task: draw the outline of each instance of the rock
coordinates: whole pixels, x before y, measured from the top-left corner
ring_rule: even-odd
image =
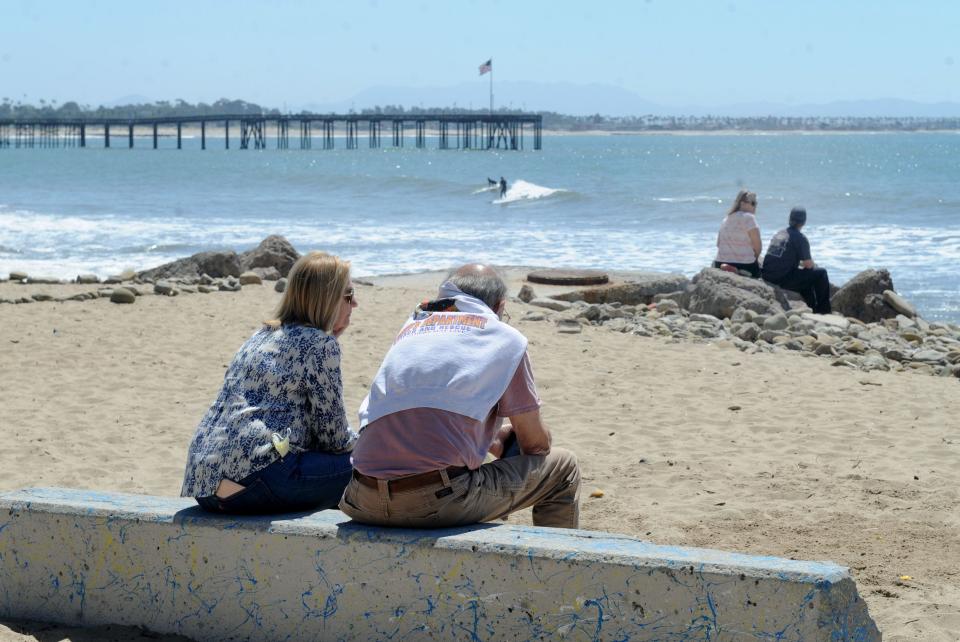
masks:
[[[262,284],[262,280],[259,275],[252,271],[246,271],[239,276],[239,283],[242,285],[258,285]]]
[[[249,271],[255,268],[264,268],[273,267],[278,271],[280,277],[286,277],[295,262],[300,258],[300,254],[283,236],[275,235],[269,235],[255,248],[239,255],[239,266],[242,271]],[[212,272],[208,272],[212,275],[218,276]]]
[[[517,296],[523,303],[528,303],[533,300],[536,296],[534,290],[529,284],[525,284],[521,286]]]
[[[694,314],[689,315],[688,321],[693,322],[697,322],[709,324],[713,325],[718,326],[722,325],[722,321],[719,319],[710,315],[707,315],[694,313]]]
[[[684,275],[672,273],[645,273],[639,275],[635,275],[624,281],[554,295],[550,298],[565,301],[572,301],[581,300],[591,303],[606,303],[619,302],[626,305],[648,304],[652,302],[655,295],[665,293],[672,293],[684,290],[690,281]]]
[[[881,354],[887,359],[899,362],[906,360],[906,356],[902,349],[892,347],[888,347],[881,350]]]
[[[281,293],[285,291],[287,283],[287,278],[282,276],[276,283],[274,287],[275,291]]]
[[[789,324],[789,321],[786,314],[780,313],[768,317],[763,323],[763,328],[766,330],[783,330],[787,328]]]
[[[881,320],[888,317],[883,316],[883,309],[877,307],[877,300],[873,297],[870,304],[866,304],[866,296],[873,294],[882,296],[884,290],[893,290],[892,278],[887,270],[874,270],[870,269],[861,272],[844,284],[831,299],[831,305],[833,310],[845,316],[853,317],[869,323]]]
[[[572,334],[579,333],[583,330],[581,324],[575,320],[571,319],[557,319],[557,331],[560,333],[567,333]]]
[[[671,299],[661,299],[656,305],[656,310],[664,315],[677,314],[680,312],[680,305],[675,301]]]
[[[571,303],[565,300],[559,300],[552,298],[536,297],[528,303],[535,306],[542,307],[556,311],[565,311],[571,309]]]
[[[600,321],[603,314],[603,312],[600,305],[590,304],[580,310],[576,315],[577,318],[582,318],[592,322]],[[608,319],[610,315],[606,315]]]
[[[218,287],[210,285],[197,285],[197,292],[206,294],[216,292],[219,290]]]
[[[918,316],[914,306],[901,296],[891,289],[882,291],[882,295],[884,302],[899,313],[911,318]]]
[[[734,333],[737,338],[746,341],[755,341],[759,335],[760,329],[757,325],[751,322],[749,322],[741,325]]]
[[[945,362],[947,357],[946,353],[931,349],[921,349],[910,355],[910,359],[915,362],[936,363]]]
[[[241,283],[237,279],[232,277],[228,277],[219,283],[218,289],[221,291],[232,291],[230,292],[240,291],[242,287]]]
[[[602,324],[611,331],[622,332],[627,332],[633,329],[634,325],[624,318],[614,318]]]
[[[176,296],[178,293],[177,289],[170,283],[165,281],[159,281],[154,284],[153,292],[158,295],[169,296]]]
[[[730,321],[734,323],[752,322],[757,318],[757,313],[754,312],[745,308],[739,307],[734,312],[730,318]]]
[[[101,281],[98,276],[94,274],[81,274],[76,277],[75,282],[79,284],[97,284]]]
[[[197,278],[197,283],[203,285],[212,285],[214,282],[214,278],[207,274],[203,273]]]
[[[62,281],[58,278],[46,276],[39,277],[28,277],[25,281],[29,284],[60,284]]]
[[[859,357],[851,355],[842,355],[833,361],[831,365],[836,366],[846,366],[854,368],[858,368],[861,366],[862,362]]]
[[[546,315],[541,312],[535,311],[527,311],[521,318],[522,320],[529,321],[535,321],[537,322],[546,320]]]
[[[249,271],[254,273],[260,277],[262,281],[276,281],[283,277],[282,276],[278,269],[272,266],[260,267],[253,268]]]
[[[188,285],[182,285],[179,289],[180,292],[186,294],[193,294],[198,292],[196,286]]]
[[[913,344],[921,344],[923,341],[923,337],[919,334],[913,331],[905,330],[900,333],[900,337],[904,340]]]
[[[906,316],[902,314],[898,314],[895,318],[897,325],[898,329],[914,329],[919,327],[917,323],[910,317]]]
[[[801,317],[805,320],[810,321],[818,325],[832,326],[840,330],[845,330],[850,326],[850,321],[843,317],[833,314],[826,315],[810,313],[804,313]]]
[[[786,340],[792,338],[783,333],[775,330],[763,329],[758,334],[757,339],[772,344],[777,343],[777,339]]]
[[[670,300],[674,301],[682,308],[685,304],[687,293],[683,290],[678,290],[678,291],[656,294],[653,298],[653,303],[658,303],[664,300]]]
[[[864,342],[858,339],[849,339],[841,345],[843,349],[850,353],[857,354],[862,354],[866,352],[867,346]]]
[[[881,371],[888,371],[890,367],[886,360],[882,357],[878,355],[865,355],[861,361],[861,368],[866,371],[880,370]]]
[[[232,251],[211,251],[198,253],[186,258],[180,259],[137,274],[140,279],[149,279],[154,280],[178,278],[182,279],[199,278],[203,273],[216,277],[237,276],[242,272],[238,255]]]
[[[748,278],[714,268],[705,268],[692,279],[685,308],[692,313],[708,314],[720,318],[730,318],[737,308],[745,308],[761,314],[775,314],[786,310],[789,306],[785,298],[770,285],[759,279]]]
[[[110,298],[111,303],[126,304],[131,304],[135,302],[136,298],[136,294],[128,288],[123,287],[113,288]]]
[[[9,281],[23,281],[28,279],[29,277],[27,273],[22,271],[11,271],[9,274]]]
[[[46,301],[51,301],[55,298],[51,295],[46,293],[37,293],[30,296],[35,301],[41,302]]]
[[[822,356],[837,356],[837,354],[833,346],[833,345],[817,342],[814,346],[813,350],[815,354]]]

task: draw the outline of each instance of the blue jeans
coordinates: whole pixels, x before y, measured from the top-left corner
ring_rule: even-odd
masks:
[[[277,461],[237,482],[246,488],[224,499],[215,496],[199,497],[195,499],[203,509],[213,512],[233,514],[264,514],[336,508],[345,488],[351,477],[352,468],[349,453],[337,454],[309,451],[301,453],[290,453]]]

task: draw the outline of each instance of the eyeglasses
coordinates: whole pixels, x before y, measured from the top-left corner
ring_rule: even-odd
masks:
[[[348,304],[352,304],[358,301],[354,289],[350,288],[343,296],[344,302],[345,300]]]

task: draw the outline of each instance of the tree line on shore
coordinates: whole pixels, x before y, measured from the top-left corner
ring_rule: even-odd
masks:
[[[523,114],[542,115],[544,129],[566,131],[638,131],[723,131],[727,130],[760,131],[913,131],[960,130],[960,117],[826,117],[752,116],[748,117],[722,116],[641,115],[637,116],[571,115],[547,111],[529,112],[500,108],[494,114]],[[251,116],[258,115],[282,115],[280,110],[241,100],[221,99],[211,103],[190,103],[182,100],[95,107],[71,101],[61,103],[40,99],[38,105],[27,104],[4,97],[0,103],[0,119],[27,119],[138,118],[219,115]],[[386,105],[347,112],[361,116],[392,115],[397,114],[411,117],[424,112],[441,112],[453,115],[488,115],[490,110],[456,107],[406,108],[400,105]]]

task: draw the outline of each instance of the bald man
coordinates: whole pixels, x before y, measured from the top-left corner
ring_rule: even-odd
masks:
[[[551,434],[541,419],[540,405],[527,352],[527,338],[501,320],[506,303],[506,284],[492,267],[470,263],[451,272],[440,287],[437,299],[421,304],[402,327],[383,362],[360,409],[360,436],[353,452],[353,476],[340,503],[340,509],[356,521],[375,525],[420,528],[450,527],[494,520],[531,506],[534,525],[578,528],[580,473],[575,454],[552,446]],[[488,454],[496,458],[484,464]]]

